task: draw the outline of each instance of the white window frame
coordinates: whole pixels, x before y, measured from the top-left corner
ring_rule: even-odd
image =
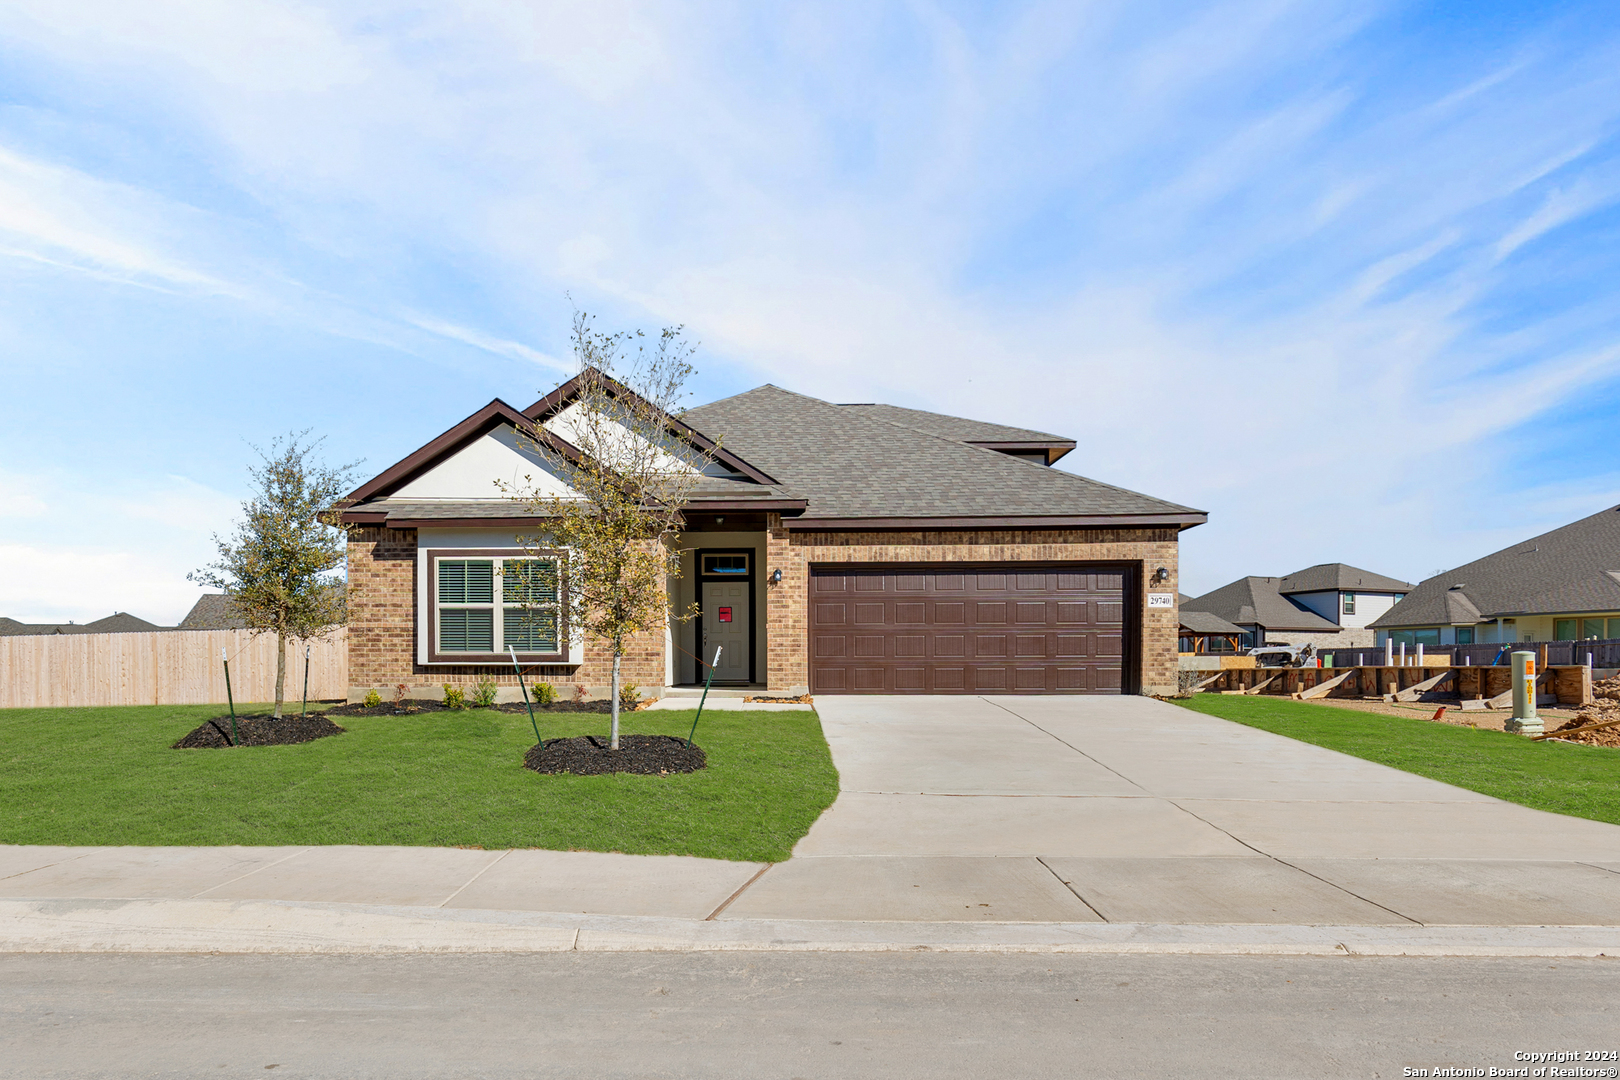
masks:
[[[555,564],[558,576],[557,596],[553,602],[533,607],[537,610],[554,612],[556,620],[556,649],[548,652],[516,651],[520,660],[532,663],[570,663],[570,647],[566,614],[567,560],[564,552],[545,550],[535,552],[506,548],[438,548],[426,550],[427,662],[431,664],[480,664],[509,660],[511,654],[503,649],[506,612],[527,606],[505,603],[505,564],[510,561],[548,561]],[[491,601],[445,604],[450,609],[491,610],[491,652],[444,651],[440,646],[440,591],[439,568],[441,562],[486,561],[492,564]]]

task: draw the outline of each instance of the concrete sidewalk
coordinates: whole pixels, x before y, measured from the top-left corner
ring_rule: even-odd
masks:
[[[1620,952],[1620,827],[1529,809],[1145,698],[826,698],[817,706],[841,775],[841,794],[783,865],[577,852],[368,847],[270,848],[0,848],[0,948],[70,947],[75,940],[133,949],[142,940],[192,949],[325,942],[328,948],[387,948],[390,934],[419,935],[418,948],[579,948],[581,941],[665,942],[667,947],[1304,949],[1381,951],[1570,948],[1574,955]]]

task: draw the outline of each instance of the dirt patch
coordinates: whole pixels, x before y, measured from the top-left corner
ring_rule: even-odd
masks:
[[[609,749],[609,739],[604,736],[588,736],[548,740],[531,748],[525,756],[524,767],[537,772],[548,774],[599,775],[613,773],[626,773],[655,776],[693,772],[706,767],[706,757],[701,747],[688,747],[684,739],[671,736],[621,735],[619,751]]]
[[[1574,732],[1579,727],[1620,720],[1620,700],[1608,698],[1594,700],[1591,705],[1583,707],[1575,717],[1557,729],[1548,726],[1548,731],[1562,739],[1597,746],[1620,748],[1620,725],[1588,731]],[[1611,683],[1617,680],[1604,680]]]
[[[1601,700],[1620,701],[1620,675],[1593,682],[1593,696],[1595,700]]]
[[[1504,730],[1506,722],[1512,715],[1512,709],[1462,711],[1460,700],[1412,703],[1389,703],[1378,700],[1346,698],[1311,699],[1307,704],[1433,721],[1435,712],[1444,704],[1446,710],[1437,722],[1464,727],[1473,727],[1484,730]],[[1549,732],[1556,725],[1574,718],[1578,710],[1573,706],[1541,706],[1537,712]]]
[[[250,715],[236,717],[236,731],[239,746],[296,745],[344,733],[345,729],[320,714],[313,714],[305,717],[285,716],[279,720],[269,715]],[[231,746],[232,718],[228,715],[209,720],[186,735],[171,747],[177,749],[206,748],[226,748]]]
[[[813,704],[813,697],[809,694],[794,696],[746,696],[742,699],[746,703],[751,702],[785,704]]]
[[[401,707],[389,702],[373,706],[356,703],[337,706],[324,712],[329,716],[380,716],[415,715],[424,713],[466,711],[449,709],[440,702],[428,700],[409,700]],[[611,703],[605,699],[581,702],[571,701],[534,706],[535,713],[584,713],[607,714],[611,712]],[[518,715],[527,715],[527,707],[521,702],[496,704],[487,707],[490,711]],[[479,708],[469,704],[466,709]]]

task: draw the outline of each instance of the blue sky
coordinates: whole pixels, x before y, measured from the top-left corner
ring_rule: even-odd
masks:
[[[181,617],[198,591],[183,579],[232,521],[254,445],[306,426],[327,437],[328,457],[381,469],[497,395],[522,406],[566,374],[568,296],[612,326],[686,324],[703,346],[694,402],[771,382],[836,401],[884,401],[1056,431],[1079,441],[1064,468],[1210,510],[1211,523],[1184,536],[1182,589],[1198,594],[1236,577],[1340,560],[1413,580],[1620,501],[1620,12],[1611,5],[1303,3],[791,4],[310,4],[239,0],[12,0],[0,9],[0,473],[0,615],[84,621],[122,609],[165,623]]]

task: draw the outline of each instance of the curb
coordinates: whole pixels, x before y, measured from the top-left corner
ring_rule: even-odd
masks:
[[[19,953],[450,954],[457,953],[782,951],[789,952],[893,952],[897,951],[1280,956],[1620,957],[1620,926],[1358,926],[1041,923],[929,923],[687,919],[267,901],[96,899],[0,899],[0,952]]]

